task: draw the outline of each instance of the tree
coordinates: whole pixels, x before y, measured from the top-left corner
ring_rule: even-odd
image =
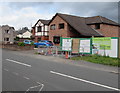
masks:
[[[29,30],[28,27],[23,27],[22,30]]]

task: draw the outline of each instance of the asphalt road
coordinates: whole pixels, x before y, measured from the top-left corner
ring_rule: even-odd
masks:
[[[29,93],[29,91],[35,91],[39,92],[44,91],[119,91],[118,86],[118,74],[110,73],[109,72],[92,69],[87,68],[83,67],[79,67],[74,65],[65,64],[61,62],[53,62],[52,60],[47,59],[47,56],[46,57],[47,60],[39,59],[32,57],[23,55],[19,55],[19,53],[6,50],[3,50],[2,53],[2,91],[24,91],[24,93]]]

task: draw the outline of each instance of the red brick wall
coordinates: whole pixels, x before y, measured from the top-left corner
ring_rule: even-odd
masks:
[[[78,33],[64,21],[61,17],[57,16],[56,16],[52,22],[50,23],[49,28],[50,29],[50,27],[53,23],[54,24],[56,25],[56,29],[54,30],[50,30],[49,31],[49,40],[52,41],[53,41],[53,37],[56,36],[60,36],[65,38],[74,37],[78,37],[81,35]],[[60,23],[64,23],[65,27],[64,25],[64,29],[59,29],[59,25]]]
[[[120,27],[106,24],[100,24],[100,29],[97,29],[98,31],[106,37],[120,37],[120,34],[118,33],[120,33],[118,29],[119,28],[120,30]],[[93,28],[95,28],[95,25],[89,25]]]
[[[41,36],[41,40],[49,40],[49,37],[47,36]]]
[[[52,41],[53,41],[53,36],[56,36],[67,37],[67,33],[68,27],[67,29],[68,24],[61,18],[58,16],[57,15],[51,23],[50,22],[49,28],[50,29],[50,27],[52,24],[56,24],[56,28],[57,29],[53,30],[49,30],[49,40]],[[64,29],[59,29],[59,27],[58,27],[60,23],[64,23]]]
[[[35,27],[33,27],[32,30],[32,35],[35,35]]]
[[[34,42],[38,42],[40,40],[49,40],[49,37],[47,36],[35,36]]]

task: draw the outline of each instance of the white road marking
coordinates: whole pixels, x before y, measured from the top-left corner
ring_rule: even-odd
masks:
[[[41,84],[37,86],[33,86],[28,89],[27,89],[25,93],[29,92],[30,90],[31,89],[39,87],[41,87],[38,92],[39,93],[41,92],[44,86],[44,84]]]
[[[6,71],[10,71],[8,69],[4,69]]]
[[[31,65],[19,62],[19,61],[12,60],[10,59],[5,59],[8,61],[15,63],[22,65],[29,67],[31,67]]]
[[[41,92],[44,86],[44,84],[41,84],[42,87],[40,89],[38,93],[40,93],[40,90]]]
[[[18,73],[14,72],[13,73],[13,74],[18,75],[20,75]]]
[[[37,82],[39,85],[43,83]]]
[[[28,80],[31,79],[25,76],[22,77]]]
[[[64,74],[52,71],[50,71],[50,73],[58,75],[69,78],[76,80],[77,80],[87,83],[91,84],[102,87],[107,88],[113,90],[120,91],[120,89],[115,88],[101,84],[93,82],[86,80],[78,78]]]

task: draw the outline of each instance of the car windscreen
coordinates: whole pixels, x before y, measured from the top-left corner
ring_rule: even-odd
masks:
[[[46,42],[44,41],[38,41],[41,42]]]

